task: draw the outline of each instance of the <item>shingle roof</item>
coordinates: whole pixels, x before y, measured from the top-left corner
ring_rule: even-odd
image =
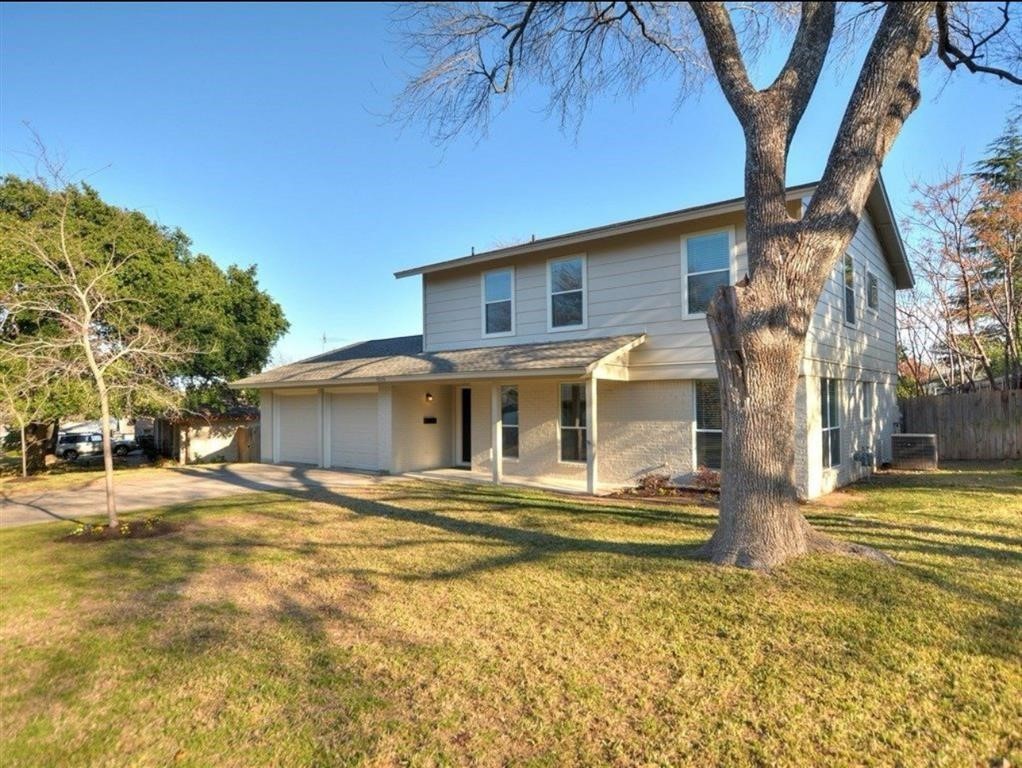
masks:
[[[411,378],[420,378],[524,372],[535,374],[545,371],[575,371],[583,373],[604,358],[642,343],[645,335],[629,335],[544,343],[497,346],[447,351],[421,352],[421,336],[366,341],[232,382],[233,388],[266,388],[280,386],[322,385]]]

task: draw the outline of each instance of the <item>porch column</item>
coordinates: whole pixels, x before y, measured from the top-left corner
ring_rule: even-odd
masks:
[[[326,468],[331,465],[332,451],[332,438],[331,429],[332,421],[331,410],[332,396],[320,388],[319,393],[320,406],[319,407],[320,412],[321,450],[321,456],[320,467]]]
[[[596,494],[598,483],[597,460],[598,435],[597,430],[597,379],[595,375],[591,375],[586,381],[586,470],[587,492],[592,495]]]
[[[500,484],[502,480],[502,420],[501,387],[498,383],[491,386],[491,427],[492,449],[492,479],[495,484]]]

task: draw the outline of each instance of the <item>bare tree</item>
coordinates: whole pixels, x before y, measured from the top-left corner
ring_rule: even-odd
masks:
[[[716,563],[764,569],[810,551],[850,551],[885,559],[873,550],[835,542],[812,529],[798,509],[794,477],[796,392],[807,329],[825,282],[852,239],[882,163],[904,123],[919,102],[919,62],[933,50],[946,65],[986,72],[1011,82],[1021,82],[1015,73],[995,65],[1000,53],[1017,66],[1017,37],[1008,2],[987,10],[942,2],[870,3],[839,28],[834,2],[726,5],[719,2],[509,2],[496,4],[426,3],[407,6],[408,40],[419,69],[399,101],[398,114],[405,119],[425,119],[436,137],[444,140],[467,127],[486,128],[494,98],[511,96],[520,80],[530,79],[550,88],[550,108],[569,121],[582,113],[597,92],[608,88],[627,92],[666,72],[681,78],[680,97],[705,78],[714,76],[743,129],[746,144],[745,181],[748,275],[736,285],[718,289],[707,314],[722,392],[724,484],[718,526],[704,552]],[[786,206],[785,179],[789,148],[838,32],[846,32],[862,42],[869,33],[868,48],[818,186],[802,217],[793,217]],[[774,32],[790,23],[795,29],[788,56],[776,78],[762,89],[752,83],[747,64]]]
[[[1022,193],[1001,191],[957,169],[939,183],[915,185],[917,198],[905,227],[914,234],[910,248],[920,277],[914,292],[898,303],[902,320],[900,332],[903,342],[924,328],[930,349],[936,351],[945,385],[950,389],[974,389],[980,376],[994,389],[1016,386],[1020,364],[1020,317],[1022,306]]]
[[[110,424],[111,402],[123,402],[127,395],[154,408],[173,408],[180,395],[167,378],[167,369],[185,353],[167,334],[135,321],[137,300],[119,294],[115,274],[131,260],[131,254],[119,254],[117,230],[107,232],[103,243],[82,240],[75,225],[77,189],[67,184],[51,197],[58,210],[52,220],[41,217],[5,225],[1,233],[40,277],[32,283],[26,283],[1,302],[14,317],[32,317],[40,332],[16,337],[6,345],[5,356],[21,361],[30,370],[42,360],[58,364],[65,376],[91,381],[101,420],[108,522],[112,528],[118,525],[114,486]]]

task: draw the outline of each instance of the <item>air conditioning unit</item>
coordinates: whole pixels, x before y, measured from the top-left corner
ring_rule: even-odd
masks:
[[[892,465],[897,468],[918,469],[938,469],[938,461],[937,438],[935,434],[893,434],[892,439]]]

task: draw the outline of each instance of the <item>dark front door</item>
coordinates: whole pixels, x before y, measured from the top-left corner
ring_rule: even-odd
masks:
[[[461,388],[460,413],[460,459],[462,464],[470,464],[472,455],[471,442],[471,389],[467,388]]]

